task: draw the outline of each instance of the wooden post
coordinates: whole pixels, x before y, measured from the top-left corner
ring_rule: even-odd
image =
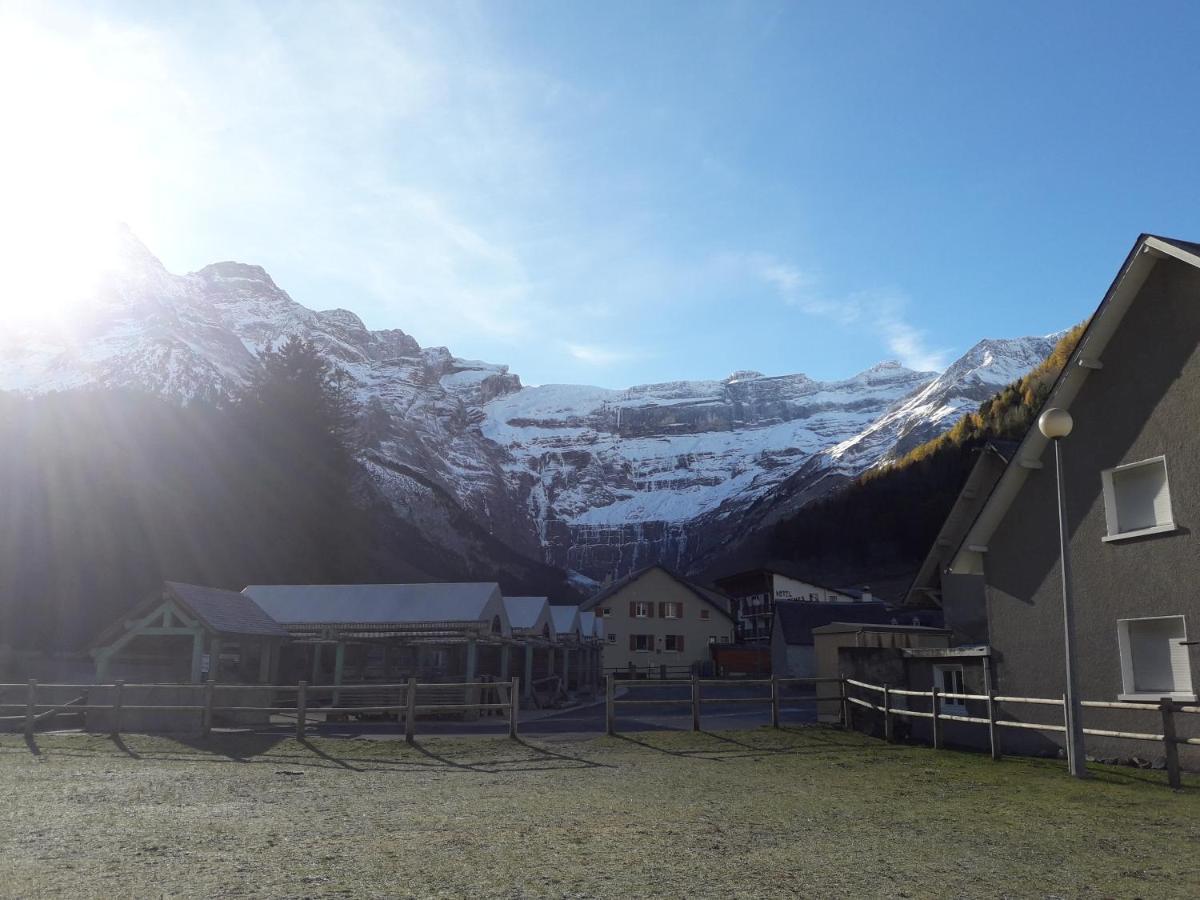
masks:
[[[699,677],[697,672],[693,671],[691,674],[691,695],[692,731],[700,731],[701,696],[700,691]]]
[[[1164,698],[1161,702],[1161,706],[1163,725],[1163,735],[1168,781],[1171,788],[1178,790],[1181,786],[1181,780],[1174,715],[1174,702],[1170,699]]]
[[[983,657],[983,671],[985,692],[987,696],[987,714],[991,757],[993,761],[999,761],[1002,757],[998,731],[995,704],[995,692],[992,684],[990,660],[988,657]]]
[[[506,644],[501,646],[500,655],[500,680],[508,680],[510,677],[510,654],[511,650],[510,645]]]
[[[889,685],[885,683],[883,686],[884,728],[884,737],[887,742],[893,742],[894,733],[893,722],[890,707],[890,690]]]
[[[297,706],[297,717],[296,736],[297,740],[304,740],[305,736],[307,709],[307,691],[308,683],[302,680],[298,683]]]
[[[660,680],[663,681],[667,680],[667,665],[664,663],[659,665],[659,672]]]
[[[269,640],[261,640],[259,644],[260,657],[258,679],[258,684],[269,684],[271,676],[272,642]]]
[[[210,736],[212,727],[213,715],[214,689],[214,680],[210,678],[205,682],[204,691],[204,709],[202,715],[202,735],[206,738]]]
[[[519,677],[513,676],[511,680],[511,684],[509,694],[509,734],[510,738],[516,738],[518,734],[519,699],[520,681]]]
[[[532,698],[533,694],[533,676],[534,648],[532,643],[526,643],[524,651],[524,685],[525,697],[527,700]]]
[[[322,644],[316,642],[313,646],[313,657],[312,666],[311,683],[316,684],[320,684]]]
[[[614,720],[615,716],[614,695],[614,677],[610,673],[605,679],[606,700],[605,705],[606,733],[609,735],[615,735],[615,724]]]
[[[570,654],[570,647],[563,647],[563,661],[562,672],[563,692],[569,691]]]
[[[942,741],[940,711],[940,703],[939,690],[935,684],[932,689],[932,704],[931,708],[932,716],[932,746],[936,749],[942,749]]]
[[[113,737],[119,736],[120,732],[121,715],[123,696],[124,681],[119,679],[114,683],[114,691],[112,709],[112,719],[110,732]]]
[[[26,712],[24,726],[24,736],[28,739],[32,739],[34,733],[36,718],[36,709],[37,679],[30,679],[28,682]]]
[[[839,680],[840,697],[842,718],[842,727],[847,730],[852,730],[852,724],[850,706],[848,699],[846,680],[844,674]]]
[[[202,666],[204,651],[204,635],[202,631],[198,630],[193,634],[193,644],[190,677],[190,682],[196,684],[200,683],[202,678]],[[212,660],[210,655],[210,669],[212,666]]]
[[[409,677],[407,684],[407,705],[405,721],[405,740],[410,744],[414,742],[415,736],[415,725],[417,690],[417,681],[415,677]]]
[[[338,641],[335,647],[335,657],[333,682],[335,687],[332,696],[331,706],[335,707],[340,707],[341,693],[339,689],[343,682],[345,655],[345,641]]]
[[[780,689],[778,677],[772,674],[770,687],[771,691],[771,726],[776,729],[780,728]]]

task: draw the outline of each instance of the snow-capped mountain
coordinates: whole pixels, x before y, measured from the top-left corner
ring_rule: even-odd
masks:
[[[359,455],[364,471],[395,515],[466,555],[483,534],[521,553],[598,580],[658,560],[684,569],[748,520],[785,481],[794,498],[820,494],[820,487],[854,475],[949,427],[960,414],[1036,365],[1052,348],[1055,336],[981,342],[943,373],[913,371],[888,361],[843,381],[819,382],[800,374],[770,377],[746,370],[719,381],[683,381],[613,390],[573,385],[526,387],[504,366],[459,359],[444,348],[422,348],[402,330],[370,331],[347,310],[314,311],[296,302],[259,267],[225,261],[184,276],[171,275],[130,233],[123,232],[114,264],[68,328],[12,327],[0,339],[0,389],[40,392],[89,386],[136,387],[183,400],[235,391],[254,373],[261,349],[295,335],[313,341],[352,377],[373,440]]]

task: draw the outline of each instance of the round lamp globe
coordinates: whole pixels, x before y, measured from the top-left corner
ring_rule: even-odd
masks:
[[[1052,408],[1043,412],[1038,419],[1038,428],[1044,436],[1052,440],[1056,440],[1067,436],[1071,433],[1073,426],[1073,419],[1069,412],[1060,408]]]

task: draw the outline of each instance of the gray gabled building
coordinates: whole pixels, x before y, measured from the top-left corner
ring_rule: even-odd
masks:
[[[1123,701],[1196,700],[1197,639],[1200,632],[1200,374],[1200,245],[1143,234],[1136,242],[1053,387],[1045,406],[1070,410],[1075,428],[1063,442],[1068,533],[1073,569],[1081,696],[1086,700]],[[1064,692],[1063,622],[1053,449],[1035,426],[1028,431],[962,539],[947,569],[951,576],[976,580],[982,589],[997,691],[1010,696],[1059,698]],[[1153,733],[1163,730],[1157,714],[1087,708],[1083,720],[1087,728]],[[1162,747],[1089,735],[1086,748],[1091,755],[1162,755]],[[1005,734],[1005,740],[1028,750],[1052,750],[1062,743],[1060,735]],[[1188,736],[1200,734],[1196,716],[1176,716]],[[1006,712],[1028,719],[1032,711],[1015,707]]]

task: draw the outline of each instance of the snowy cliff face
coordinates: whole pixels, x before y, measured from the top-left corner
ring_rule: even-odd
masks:
[[[364,470],[393,514],[467,554],[465,533],[488,534],[518,552],[599,580],[658,560],[683,569],[751,521],[782,486],[797,503],[948,428],[959,415],[1036,365],[1051,349],[1054,337],[981,342],[941,375],[884,363],[843,381],[819,382],[802,375],[769,377],[747,370],[721,380],[644,385],[621,391],[566,384],[524,388],[507,367],[456,358],[446,348],[424,348],[400,330],[371,331],[349,310],[312,311],[291,299],[260,267],[225,261],[184,276],[171,275],[134,237],[125,233],[119,260],[69,327],[12,329],[0,338],[0,389],[38,392],[87,386],[138,387],[182,400],[233,392],[253,375],[262,349],[294,335],[311,340],[353,379],[371,439],[359,458]]]

